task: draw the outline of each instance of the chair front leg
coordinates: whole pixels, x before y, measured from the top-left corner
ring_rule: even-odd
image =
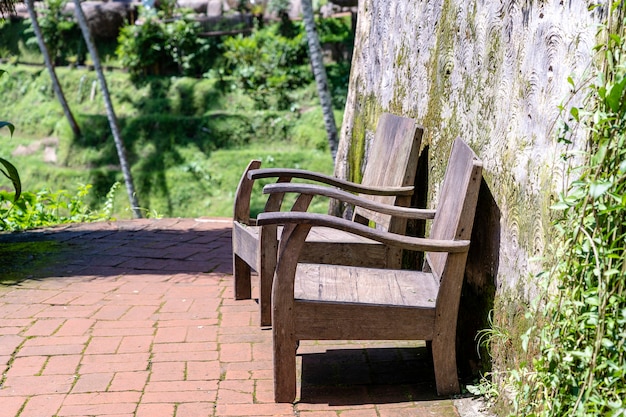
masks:
[[[276,268],[278,248],[277,225],[263,226],[260,234],[259,267],[259,292],[260,326],[270,326],[272,323],[272,308],[271,304],[272,290],[272,285]]]
[[[436,383],[436,387],[438,395],[443,396],[455,395],[460,393],[460,388],[458,378],[456,359],[455,336],[449,337],[443,336],[435,337],[432,343],[432,351]]]
[[[274,339],[274,386],[275,402],[282,403],[290,403],[294,402],[296,395],[296,357],[297,341],[289,335],[281,334],[281,331],[273,331]]]

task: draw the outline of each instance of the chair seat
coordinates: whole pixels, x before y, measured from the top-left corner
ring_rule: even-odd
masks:
[[[316,262],[333,264],[339,261],[355,265],[374,266],[386,266],[392,261],[397,262],[392,256],[387,247],[379,242],[347,232],[325,227],[313,227],[306,239],[307,248],[301,254],[303,262]],[[239,256],[256,269],[258,266],[260,227],[235,224],[233,230],[233,243],[238,249]],[[355,252],[354,245],[361,245],[363,250]],[[279,227],[278,231],[279,237],[283,229]],[[351,263],[349,258],[354,258]]]
[[[403,270],[396,270],[302,263],[298,264],[295,281],[294,298],[299,301],[377,305],[431,309],[435,308],[439,284],[432,273]]]

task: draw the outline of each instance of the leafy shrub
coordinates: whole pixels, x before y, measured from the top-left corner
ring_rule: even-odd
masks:
[[[336,63],[327,66],[327,75],[331,90],[331,92],[333,107],[337,109],[342,109],[345,107],[348,90],[351,66],[349,61],[344,61]]]
[[[351,22],[350,18],[321,18],[316,20],[316,27],[318,31],[321,44],[330,43],[339,43],[351,47],[354,42],[354,34],[351,26]]]
[[[177,66],[179,74],[192,75],[200,75],[209,68],[201,68],[203,63],[203,57],[210,54],[210,46],[206,39],[198,38],[199,26],[197,23],[192,23],[183,19],[180,19],[164,25],[166,39],[165,50]]]
[[[137,81],[141,76],[150,75],[169,75],[176,74],[181,75],[198,76],[207,71],[211,63],[214,59],[216,43],[199,37],[200,27],[198,23],[185,16],[172,20],[164,21],[156,14],[146,14],[141,25],[128,25],[123,27],[118,38],[118,47],[116,51],[123,67],[128,69],[133,79]]]
[[[86,48],[79,28],[72,15],[63,12],[67,0],[45,0],[45,5],[37,19],[42,33],[43,39],[49,52],[50,56],[56,65],[62,65],[67,63],[69,56],[76,55],[79,61],[84,61]],[[34,34],[31,22],[31,26],[25,31],[32,36],[26,42],[27,45],[32,45],[37,46],[37,40]]]
[[[74,222],[86,222],[110,219],[113,211],[113,200],[114,194],[120,184],[116,182],[109,192],[103,209],[99,211],[94,211],[84,202],[92,185],[80,185],[75,194],[62,190],[56,191],[42,190],[36,193],[28,192],[23,192],[20,198],[13,203],[11,194],[0,190],[0,230],[7,230],[14,231]]]
[[[224,42],[224,55],[230,65],[229,71],[235,77],[235,86],[241,89],[251,96],[257,103],[266,108],[287,109],[291,104],[288,92],[311,81],[310,69],[304,65],[306,61],[306,41],[301,27],[298,32],[292,39],[279,34],[280,25],[272,25],[255,31],[249,36],[240,35],[236,37],[227,38]]]
[[[15,192],[13,199],[15,201],[20,197],[21,189],[21,183],[18,171],[12,163],[5,159],[0,157],[0,173],[12,182]],[[13,135],[14,129],[14,125],[9,122],[5,121],[0,121],[0,128],[5,127],[9,129],[11,136]],[[6,72],[0,69],[0,77]]]
[[[116,51],[121,63],[123,67],[129,70],[131,76],[136,77],[143,75],[158,75],[165,70],[161,67],[169,60],[166,52],[164,48],[165,40],[165,34],[162,27],[162,23],[158,21],[155,17],[145,19],[141,25],[127,25],[121,28],[118,38],[118,47]]]

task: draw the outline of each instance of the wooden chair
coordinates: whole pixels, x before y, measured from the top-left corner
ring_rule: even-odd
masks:
[[[304,170],[288,169],[260,169],[261,161],[251,161],[242,177],[235,198],[232,240],[233,244],[233,263],[235,299],[251,299],[251,267],[259,273],[260,324],[266,326],[271,324],[271,288],[278,248],[277,227],[267,226],[261,235],[255,219],[250,219],[250,198],[254,181],[265,178],[277,178],[278,183],[288,182],[295,178],[314,181],[363,195],[368,195],[371,200],[396,206],[409,206],[412,193],[423,131],[414,120],[385,113],[380,117],[361,184],[356,184],[333,177]],[[384,264],[397,267],[401,261],[401,250],[383,245],[378,242],[324,228],[315,228],[309,235],[306,252],[309,261],[324,263],[346,262],[355,265],[367,266]],[[361,208],[356,208],[353,220],[366,224],[372,222],[383,230],[404,234],[406,230],[406,219]],[[267,201],[265,211],[280,211],[283,194],[273,193]],[[357,245],[368,246],[369,257],[357,256],[347,249]]]
[[[296,394],[296,351],[299,340],[425,340],[431,342],[437,391],[440,396],[459,393],[455,351],[456,323],[466,260],[481,180],[482,165],[472,150],[458,138],[454,143],[428,239],[408,237],[378,230],[330,216],[303,212],[261,213],[257,223],[263,227],[284,224],[272,293],[275,401],[280,402],[293,402]],[[321,226],[345,231],[403,249],[426,252],[423,271],[303,263],[305,240],[311,229]],[[298,199],[306,203],[316,191],[328,193],[322,186],[267,185],[265,191],[271,194],[277,187],[280,194],[290,187],[300,194]],[[398,210],[397,217],[412,211],[416,218],[422,210],[385,207],[389,211]]]

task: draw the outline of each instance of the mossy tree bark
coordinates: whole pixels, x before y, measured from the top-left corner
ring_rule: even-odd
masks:
[[[53,60],[45,43],[41,29],[38,22],[33,0],[26,0],[26,3],[32,26],[34,32],[47,69],[50,75],[52,81],[52,85],[56,95],[63,109],[65,115],[72,130],[74,137],[79,137],[81,133],[78,125],[72,113],[63,91],[60,83],[55,71]]]
[[[80,3],[80,0],[74,0],[76,17],[89,51],[99,81],[106,107],[107,115],[117,151],[121,169],[124,177],[127,192],[131,209],[135,218],[140,218],[142,217],[134,186],[133,179],[128,162],[125,148],[121,137],[118,120],[116,116],[98,54],[97,50],[87,23],[86,17]]]

